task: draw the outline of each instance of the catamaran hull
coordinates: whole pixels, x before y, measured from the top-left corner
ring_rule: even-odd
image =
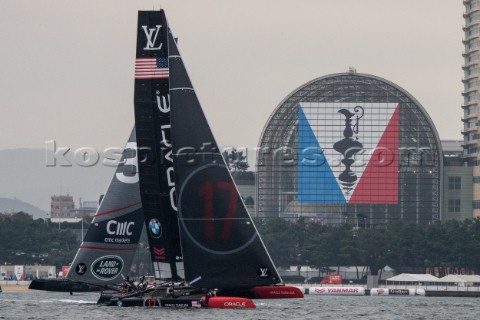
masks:
[[[255,299],[273,299],[294,298],[304,298],[304,295],[300,289],[296,287],[290,286],[264,286],[260,287],[254,287],[250,289],[250,291]]]
[[[100,286],[100,285],[84,283],[75,281],[71,281],[66,279],[35,279],[29,284],[29,289],[38,290],[48,291],[63,292],[97,292],[105,289],[105,286]]]
[[[125,307],[132,306],[169,307],[173,306],[180,307],[192,307],[187,302],[201,299],[203,294],[192,295],[191,291],[194,288],[187,287],[183,288],[185,296],[181,296],[177,298],[164,297],[166,288],[146,294],[133,297],[125,297],[119,296],[118,292],[103,292],[100,297],[97,303],[111,306],[115,306],[119,305]],[[299,288],[292,286],[263,286],[261,287],[255,287],[247,289],[223,291],[218,291],[214,297],[207,300],[215,302],[214,305],[209,307],[216,307],[223,302],[234,302],[236,304],[246,302],[252,299],[269,299],[304,298],[304,294]],[[177,288],[177,293],[183,289]],[[188,298],[184,299],[183,298],[188,295]],[[221,299],[228,299],[224,301]]]
[[[213,297],[207,298],[204,296],[201,297],[161,298],[150,298],[134,297],[121,299],[115,298],[111,299],[110,305],[115,305],[121,307],[132,307],[175,308],[211,308],[234,309],[245,309],[256,308],[256,307],[252,300],[247,298],[231,297]]]
[[[233,297],[220,297],[211,297],[207,301],[205,297],[202,297],[202,301],[206,308],[219,308],[226,309],[224,308],[233,309],[246,309],[257,308],[252,300],[247,298]]]
[[[292,286],[281,285],[276,285],[274,286],[263,286],[248,288],[240,289],[220,290],[217,292],[217,296],[227,296],[240,297],[252,299],[274,299],[297,298],[304,298],[304,294],[300,288]]]
[[[108,291],[102,292],[97,303],[111,306],[128,307],[155,307],[178,308],[195,308],[199,307],[212,308],[255,308],[255,305],[250,298],[243,296],[239,296],[233,293],[229,295],[225,294],[217,296],[217,292],[207,293],[203,290],[201,290],[187,286],[182,286],[176,287],[166,286],[149,289],[148,288],[143,292],[132,292],[123,294],[113,291]]]
[[[114,298],[111,300],[110,305],[115,305],[121,307],[149,307],[182,308],[190,308],[201,307],[200,299],[169,298],[150,298],[133,297],[129,298],[119,299]]]

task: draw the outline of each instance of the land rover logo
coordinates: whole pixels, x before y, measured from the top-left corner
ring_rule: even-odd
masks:
[[[94,276],[98,279],[104,281],[112,280],[118,276],[121,272],[123,268],[124,263],[122,259],[118,256],[108,255],[110,256],[104,256],[99,258],[92,263],[91,267],[91,271]]]
[[[160,222],[156,219],[151,219],[149,223],[149,228],[151,235],[155,238],[160,238],[162,234],[162,228]]]

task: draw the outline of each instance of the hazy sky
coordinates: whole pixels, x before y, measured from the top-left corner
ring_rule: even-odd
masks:
[[[36,1],[0,0],[0,149],[15,148],[45,148],[45,140],[57,140],[57,145],[75,148],[87,146],[100,150],[112,146],[123,146],[133,125],[133,92],[137,10],[164,9],[175,36],[179,38],[179,46],[193,83],[214,133],[220,145],[255,147],[265,123],[276,106],[293,90],[314,78],[345,71],[352,65],[361,73],[373,74],[398,84],[418,99],[431,116],[442,139],[461,139],[462,70],[463,6],[461,0],[239,0],[167,0],[143,1],[95,0],[90,1],[50,0]]]

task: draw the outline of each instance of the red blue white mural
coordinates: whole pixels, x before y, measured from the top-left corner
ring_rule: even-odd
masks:
[[[398,103],[370,103],[316,102],[308,103],[302,102],[298,107],[298,157],[298,199],[299,203],[364,204],[398,204],[398,178],[399,162],[398,155],[400,127],[399,122],[400,107]]]

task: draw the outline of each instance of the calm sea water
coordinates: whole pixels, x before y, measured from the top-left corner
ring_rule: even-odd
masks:
[[[303,299],[273,300],[255,300],[257,308],[253,310],[187,309],[168,309],[164,308],[154,309],[137,307],[133,308],[105,307],[96,305],[98,294],[92,293],[75,294],[71,296],[64,293],[58,293],[33,291],[15,293],[7,292],[0,293],[0,319],[67,319],[71,320],[84,319],[171,319],[224,319],[233,320],[262,319],[268,320],[277,319],[300,319],[304,320],[325,319],[453,319],[477,319],[480,312],[480,298],[440,298],[411,296],[413,297],[379,297],[363,296],[359,297],[337,296],[307,296]]]

